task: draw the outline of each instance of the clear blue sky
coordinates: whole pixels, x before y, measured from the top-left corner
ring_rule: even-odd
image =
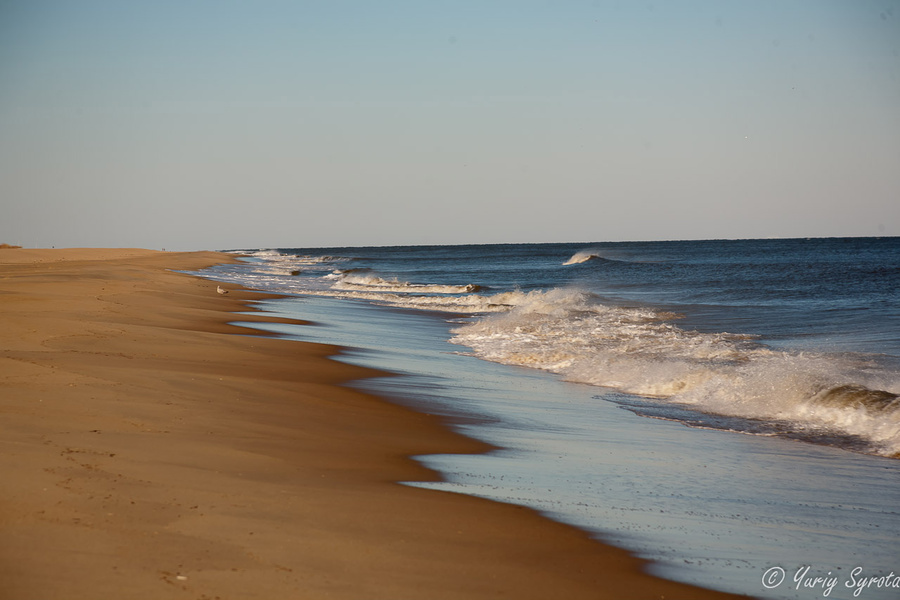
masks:
[[[576,241],[861,235],[900,235],[900,0],[784,0],[741,2],[456,0],[452,1],[0,0],[0,241],[28,246],[135,246],[172,249],[387,244]]]

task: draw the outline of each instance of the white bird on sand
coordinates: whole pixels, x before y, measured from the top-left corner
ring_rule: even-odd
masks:
[[[228,290],[223,289],[221,286],[217,286],[217,293],[221,295],[228,294]]]

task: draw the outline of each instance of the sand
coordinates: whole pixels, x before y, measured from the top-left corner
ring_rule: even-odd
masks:
[[[598,543],[579,530],[551,521],[530,510],[466,496],[400,485],[395,482],[439,478],[408,457],[416,454],[480,452],[488,447],[452,432],[440,420],[342,386],[342,382],[380,374],[331,360],[340,348],[279,339],[227,324],[262,295],[224,285],[231,293],[219,296],[214,282],[179,273],[235,259],[227,254],[83,249],[51,250],[1,249],[0,262],[0,598],[12,600],[61,599],[286,599],[677,598],[698,600],[728,596],[644,575],[643,563],[622,550]],[[263,315],[240,315],[240,321],[273,320]]]

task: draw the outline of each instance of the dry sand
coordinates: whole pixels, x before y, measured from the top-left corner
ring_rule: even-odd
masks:
[[[433,480],[438,476],[407,457],[416,454],[478,452],[485,446],[447,430],[437,419],[343,387],[339,383],[376,373],[330,360],[339,348],[264,337],[227,323],[260,295],[236,289],[226,296],[216,294],[216,283],[171,271],[196,269],[234,259],[219,253],[169,253],[140,250],[47,250],[1,249],[0,258],[0,598],[5,600],[74,599],[432,599],[723,598],[727,596],[650,577],[641,572],[642,563],[621,550],[600,544],[578,530],[548,520],[527,509],[459,495],[398,485],[397,480]]]

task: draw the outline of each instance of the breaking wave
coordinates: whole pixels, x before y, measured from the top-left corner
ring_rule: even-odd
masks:
[[[586,261],[602,258],[594,251],[589,250],[578,252],[561,264],[566,266],[585,263]]]
[[[882,368],[874,356],[781,351],[762,346],[751,336],[722,333],[705,333],[682,329],[671,322],[673,315],[651,310],[605,306],[590,294],[574,290],[553,290],[543,293],[533,293],[504,314],[491,315],[454,329],[452,342],[472,348],[476,356],[496,362],[541,369],[561,375],[566,380],[600,386],[639,396],[662,399],[709,413],[734,417],[791,422],[795,429],[817,435],[827,431],[866,439],[872,452],[900,458],[900,382],[896,374]]]
[[[385,279],[367,269],[353,269],[342,271],[335,271],[326,278],[337,280],[331,287],[336,290],[375,291],[379,293],[390,292],[408,294],[461,294],[479,291],[481,287],[475,284],[457,285],[417,284],[391,279]]]

